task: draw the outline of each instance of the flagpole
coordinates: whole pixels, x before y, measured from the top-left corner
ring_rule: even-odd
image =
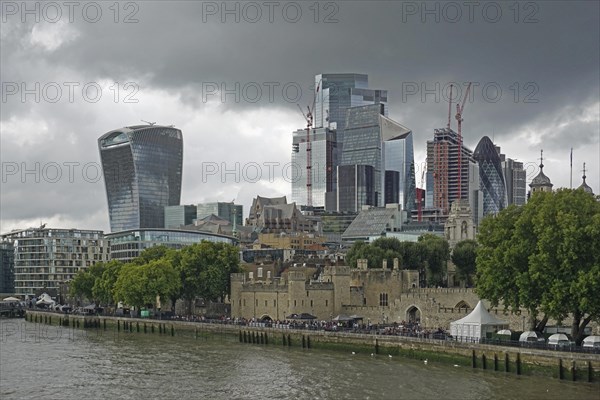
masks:
[[[572,189],[572,181],[573,163],[573,148],[571,148],[570,159],[570,189]]]

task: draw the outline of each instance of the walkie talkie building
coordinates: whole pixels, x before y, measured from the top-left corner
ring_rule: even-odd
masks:
[[[139,125],[126,127],[108,132],[99,138],[98,142],[107,196],[111,231],[115,232],[132,229],[151,228],[164,228],[164,206],[179,205],[182,184],[183,146],[182,131],[172,127],[152,125]]]

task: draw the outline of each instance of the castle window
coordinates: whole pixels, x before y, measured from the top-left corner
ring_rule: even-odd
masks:
[[[310,301],[310,306],[313,307],[313,300]]]
[[[266,299],[265,301],[265,307],[269,306],[268,305],[268,301]]]
[[[388,306],[388,294],[386,293],[380,293],[380,297],[379,295],[380,301],[380,306]]]
[[[257,276],[258,278],[262,278],[263,276],[263,268],[261,267],[260,266],[257,270]]]
[[[249,272],[249,279],[252,280],[253,280],[254,276],[253,272]]]
[[[328,300],[325,300],[325,305],[327,308],[328,304]]]
[[[267,271],[267,279],[270,279],[271,277],[271,271]]]

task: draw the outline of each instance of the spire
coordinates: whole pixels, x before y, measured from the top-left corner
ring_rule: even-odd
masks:
[[[582,169],[583,174],[582,177],[583,181],[581,185],[580,185],[578,189],[582,189],[587,193],[589,193],[593,195],[593,190],[586,182],[586,166],[584,162],[583,165],[583,171]]]
[[[537,176],[533,178],[532,183],[531,181],[530,186],[533,192],[540,191],[551,191],[553,185],[550,180],[543,172],[543,149],[540,152],[540,170]]]

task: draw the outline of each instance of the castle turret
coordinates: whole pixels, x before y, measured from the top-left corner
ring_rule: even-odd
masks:
[[[544,174],[543,169],[544,168],[543,161],[543,150],[541,150],[540,165],[540,171],[537,176],[533,178],[532,182],[530,183],[531,193],[532,194],[539,192],[551,192],[553,185],[548,177]]]

